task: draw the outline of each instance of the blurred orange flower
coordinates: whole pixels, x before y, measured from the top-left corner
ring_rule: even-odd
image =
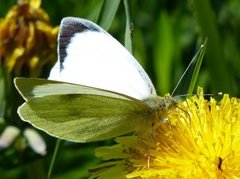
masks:
[[[57,41],[58,27],[52,27],[49,20],[48,14],[44,10],[40,8],[41,0],[19,0],[17,5],[14,6],[10,9],[5,18],[0,20],[0,60],[2,64],[8,73],[12,73],[17,76],[21,75],[28,76],[36,77],[40,75],[42,70],[45,65],[54,64],[56,57],[56,49]]]

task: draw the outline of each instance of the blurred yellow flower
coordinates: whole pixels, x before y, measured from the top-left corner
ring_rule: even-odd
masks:
[[[149,136],[137,135],[120,137],[115,140],[117,143],[116,145],[97,148],[96,155],[103,158],[106,162],[94,168],[92,177],[108,178],[110,176],[117,178],[208,178],[240,178],[240,99],[234,97],[230,98],[226,93],[219,103],[213,97],[209,100],[204,99],[202,88],[197,95],[193,96],[186,100],[178,103],[178,107],[169,111],[167,116],[168,120],[166,123],[158,123],[155,130],[151,141]]]
[[[48,64],[54,64],[56,57],[56,51],[58,27],[53,28],[50,23],[49,18],[46,12],[40,8],[41,0],[19,0],[17,5],[14,6],[10,9],[5,18],[0,20],[0,61],[4,66],[8,73],[12,73],[12,72],[16,75],[34,76],[36,77],[40,75],[42,69]]]

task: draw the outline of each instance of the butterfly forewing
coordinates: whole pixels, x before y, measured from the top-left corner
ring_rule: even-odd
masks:
[[[51,95],[68,94],[91,94],[100,95],[119,98],[122,99],[133,99],[133,98],[120,94],[119,94],[112,92],[91,87],[75,84],[57,81],[35,78],[14,78],[14,83],[17,89],[24,99],[27,101],[33,98],[47,96]]]
[[[87,20],[83,19],[68,17],[69,18],[64,18],[61,24],[58,42],[59,42],[58,51],[59,56],[58,61],[55,65],[50,74],[49,79],[62,81],[95,87],[120,93],[139,99],[143,99],[152,94],[156,94],[155,90],[151,81],[146,73],[140,65],[130,53],[118,42],[110,35],[97,25]]]

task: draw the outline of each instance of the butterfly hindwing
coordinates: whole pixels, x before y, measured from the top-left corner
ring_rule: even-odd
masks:
[[[66,94],[64,95],[55,95],[33,98],[26,102],[18,108],[18,113],[22,120],[30,123],[34,126],[54,136],[64,139],[77,142],[86,142],[102,140],[122,135],[132,131],[137,130],[138,124],[143,124],[146,116],[145,114],[148,108],[144,103],[129,100],[90,94]]]

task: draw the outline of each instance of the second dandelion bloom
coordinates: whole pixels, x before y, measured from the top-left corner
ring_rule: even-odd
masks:
[[[139,135],[127,136],[116,138],[117,145],[101,147],[96,150],[96,155],[103,158],[107,162],[95,167],[93,176],[98,176],[103,177],[110,176],[114,176],[122,178],[189,178],[193,177],[204,178],[231,178],[240,177],[240,168],[239,164],[240,160],[240,100],[237,98],[230,98],[229,95],[224,95],[222,99],[218,103],[213,97],[209,100],[204,99],[203,93],[201,90],[198,95],[191,97],[183,102],[180,102],[175,109],[168,111],[167,116],[168,120],[165,124],[160,122],[155,125],[153,140],[150,140],[149,135]],[[148,165],[148,158],[150,159]]]

